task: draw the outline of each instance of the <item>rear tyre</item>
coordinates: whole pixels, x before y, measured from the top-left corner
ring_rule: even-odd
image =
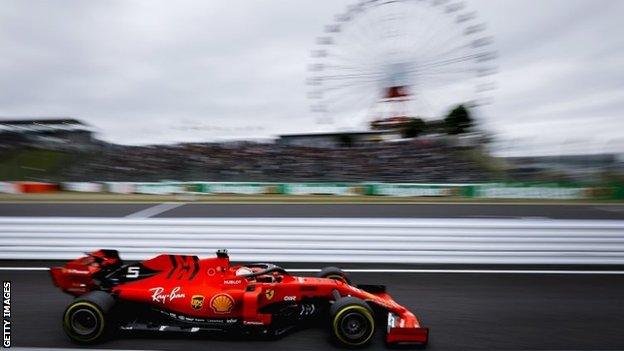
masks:
[[[348,277],[345,272],[344,272],[339,268],[331,266],[329,267],[324,267],[317,275],[318,277],[323,278],[338,280],[350,285],[351,283],[350,279]]]
[[[375,321],[372,309],[362,300],[354,297],[344,297],[334,302],[330,309],[332,335],[336,342],[342,346],[353,348],[364,347],[370,343],[374,334],[375,328]]]
[[[82,296],[76,299],[66,308],[63,318],[63,327],[66,333],[72,341],[82,344],[91,344],[99,342],[106,338],[111,330],[110,325],[111,324],[107,317],[115,302],[114,298],[105,292],[99,291],[93,291]]]

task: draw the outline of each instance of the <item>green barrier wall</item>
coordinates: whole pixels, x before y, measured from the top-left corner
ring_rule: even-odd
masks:
[[[371,184],[367,184],[366,194],[370,195],[383,196],[416,197],[469,197],[473,196],[474,190],[474,185],[465,184],[400,184],[378,183],[373,183]]]
[[[283,183],[283,194],[298,195],[337,195],[341,196],[356,195],[360,195],[365,193],[363,185],[352,183]]]
[[[210,182],[165,182],[153,183],[127,183],[133,185],[136,193],[149,194],[193,193],[208,194],[235,194],[250,195],[273,194],[302,195],[329,195],[342,196],[357,195],[411,197],[439,197],[507,199],[557,199],[561,200],[574,199],[624,199],[624,185],[610,185],[598,187],[570,184],[536,183],[497,183],[475,184],[449,184],[383,183],[379,182],[371,183],[314,183]]]
[[[184,185],[178,183],[166,182],[157,182],[152,183],[134,183],[135,187],[134,192],[140,194],[150,194],[159,195],[179,193],[183,193],[187,192],[187,191]]]
[[[227,183],[215,182],[208,182],[204,183],[200,183],[200,193],[221,194],[242,194],[247,195],[268,194],[276,192],[274,184],[266,183],[239,183],[231,182]]]

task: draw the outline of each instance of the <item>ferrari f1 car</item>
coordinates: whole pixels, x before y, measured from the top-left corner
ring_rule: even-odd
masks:
[[[121,330],[194,333],[202,331],[217,331],[278,336],[313,319],[328,322],[331,334],[338,344],[347,347],[360,347],[370,343],[376,329],[385,329],[385,339],[388,345],[427,345],[429,328],[423,328],[414,314],[394,301],[381,285],[352,285],[346,275],[339,268],[331,267],[324,268],[317,277],[302,277],[290,275],[281,267],[266,263],[231,265],[226,250],[218,251],[216,257],[201,259],[195,256],[161,255],[139,263],[124,264],[115,250],[100,250],[50,270],[54,285],[77,298],[64,310],[63,327],[68,336],[77,343],[95,343]]]

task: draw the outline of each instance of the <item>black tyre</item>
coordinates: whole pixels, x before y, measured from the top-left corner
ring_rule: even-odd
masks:
[[[108,334],[111,329],[110,323],[107,319],[108,314],[115,302],[114,298],[110,295],[101,291],[93,291],[82,296],[74,300],[66,309],[63,316],[63,328],[72,341],[82,344],[90,344],[102,341]]]
[[[344,297],[334,302],[330,309],[332,335],[337,343],[343,346],[355,348],[356,347],[364,347],[370,343],[375,331],[375,318],[372,310],[363,300],[353,297]]]
[[[332,279],[341,281],[348,284],[351,284],[351,282],[345,272],[344,272],[339,268],[329,266],[331,267],[326,267],[321,270],[317,275],[318,277]]]

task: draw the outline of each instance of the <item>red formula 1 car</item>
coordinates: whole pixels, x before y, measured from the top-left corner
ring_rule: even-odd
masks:
[[[186,332],[217,331],[276,336],[314,320],[328,322],[332,336],[338,344],[350,347],[364,346],[370,342],[377,328],[384,328],[386,341],[390,345],[414,344],[424,346],[428,340],[428,329],[421,327],[415,315],[393,300],[381,285],[351,285],[347,276],[339,268],[329,267],[322,270],[318,277],[299,277],[288,274],[284,269],[272,264],[231,265],[226,250],[218,251],[216,257],[199,260],[197,256],[163,255],[138,263],[124,265],[116,250],[99,250],[59,267],[51,268],[51,274],[55,285],[77,298],[64,310],[63,327],[70,338],[79,343],[95,343],[119,330],[133,330],[167,332]]]

